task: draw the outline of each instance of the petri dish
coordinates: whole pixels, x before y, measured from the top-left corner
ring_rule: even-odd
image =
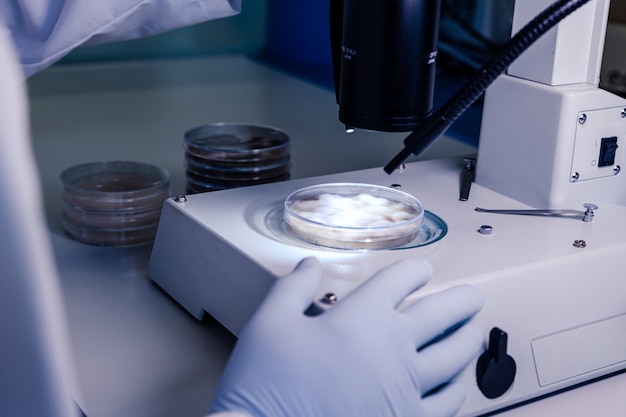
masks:
[[[63,171],[60,177],[63,188],[63,204],[62,223],[65,231],[71,238],[84,243],[107,246],[129,246],[153,242],[163,203],[169,196],[170,177],[168,172],[154,165],[130,161],[91,162],[75,166]]]
[[[170,180],[168,172],[154,165],[129,161],[110,161],[81,164],[63,171],[60,177],[63,188],[63,199],[68,205],[103,210],[130,210],[162,205],[163,201],[169,195],[169,184]]]
[[[215,123],[197,127],[185,132],[183,142],[185,153],[184,163],[187,181],[187,190],[193,192],[204,192],[284,180],[289,177],[291,165],[290,149],[291,145],[289,136],[281,130],[272,127],[234,123]]]
[[[126,247],[144,245],[152,242],[156,235],[158,224],[148,227],[116,229],[110,229],[98,227],[91,227],[84,225],[78,225],[68,221],[65,217],[62,217],[62,224],[67,234],[74,240],[83,243],[95,246],[105,246]]]
[[[257,169],[258,167],[271,166],[284,166],[289,164],[291,159],[290,154],[291,153],[281,154],[274,157],[269,157],[262,159],[261,164],[259,160],[249,159],[237,161],[229,161],[224,163],[223,161],[206,159],[186,152],[185,155],[185,163],[198,169],[207,169],[211,170],[215,169],[222,170],[234,169],[245,170]]]
[[[276,176],[251,179],[242,181],[234,180],[228,180],[214,179],[208,180],[206,177],[194,175],[193,173],[187,172],[185,176],[187,188],[190,192],[200,192],[215,191],[233,188],[263,184],[280,181],[284,181],[290,179],[290,175],[289,173]]]
[[[66,220],[77,225],[87,225],[91,227],[98,227],[110,229],[118,229],[135,228],[147,226],[153,226],[159,222],[162,205],[150,207],[145,209],[129,210],[100,210],[87,208],[76,206],[71,206],[64,202],[63,205],[63,214]]]
[[[242,181],[249,181],[253,182],[258,180],[265,179],[287,174],[290,172],[290,156],[284,158],[276,163],[272,163],[260,165],[223,167],[207,164],[200,163],[188,157],[185,158],[185,168],[188,173],[201,177],[205,177],[206,181],[217,180]]]
[[[290,139],[287,134],[277,128],[255,125],[231,123],[215,123],[194,128],[184,133],[184,148],[186,153],[201,158],[206,161],[211,161],[225,165],[232,163],[238,165],[244,162],[262,162],[290,154]]]
[[[317,245],[340,249],[388,249],[405,244],[413,240],[418,234],[424,218],[424,209],[422,203],[412,195],[396,189],[377,185],[353,183],[331,183],[302,188],[289,195],[284,202],[283,218],[289,232],[303,240]]]

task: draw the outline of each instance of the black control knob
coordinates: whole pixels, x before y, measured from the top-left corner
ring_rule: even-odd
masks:
[[[491,330],[488,349],[479,357],[476,370],[477,383],[480,390],[486,397],[491,399],[496,398],[504,394],[511,386],[514,380],[516,372],[516,364],[513,358],[507,354],[507,344],[508,338],[507,333],[496,327]]]

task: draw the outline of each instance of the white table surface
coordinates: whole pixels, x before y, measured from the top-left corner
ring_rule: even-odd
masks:
[[[171,173],[173,194],[184,192],[182,133],[189,128],[217,121],[255,123],[281,128],[292,136],[293,178],[382,166],[400,149],[404,135],[361,132],[347,136],[337,118],[337,109],[332,92],[259,64],[239,55],[204,59],[56,67],[38,74],[29,81],[33,140],[40,171],[50,229],[62,282],[80,387],[77,399],[89,417],[200,417],[207,411],[216,385],[235,338],[214,321],[197,322],[148,280],[146,272],[151,247],[115,248],[94,247],[72,241],[62,232],[59,174],[68,167],[85,162],[111,160],[135,160],[159,165]],[[502,413],[504,417],[583,416],[623,417],[626,412],[626,373]],[[470,155],[476,150],[451,139],[444,138],[431,147],[423,158]]]

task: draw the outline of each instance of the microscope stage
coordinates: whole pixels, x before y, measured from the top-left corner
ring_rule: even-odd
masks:
[[[470,366],[459,378],[468,388],[469,394],[459,416],[474,416],[516,404],[626,369],[626,208],[619,205],[600,207],[591,223],[573,219],[480,213],[474,207],[493,209],[528,209],[517,201],[474,184],[468,201],[458,200],[463,161],[445,159],[406,164],[405,170],[387,176],[380,168],[288,181],[169,199],[164,206],[149,267],[149,277],[199,320],[207,312],[236,335],[254,311],[275,279],[290,272],[303,257],[319,257],[324,269],[324,279],[316,297],[321,308],[326,308],[319,301],[328,293],[334,293],[339,301],[376,271],[397,260],[408,257],[426,258],[433,264],[434,276],[427,286],[409,297],[407,301],[458,283],[470,283],[480,286],[486,295],[486,305],[472,321],[483,329],[486,344],[492,328],[502,329],[508,336],[508,353],[517,362],[517,372],[511,387],[495,398],[489,400],[477,387],[475,366]],[[322,247],[299,240],[282,225],[282,203],[292,192],[311,185],[347,182],[397,187],[421,200],[427,213],[421,237],[398,248],[375,250],[344,250]],[[490,226],[491,233],[481,233],[481,226]]]

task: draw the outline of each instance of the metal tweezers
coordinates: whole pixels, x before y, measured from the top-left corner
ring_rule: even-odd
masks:
[[[518,210],[502,209],[487,209],[476,207],[475,211],[486,213],[505,214],[539,216],[549,217],[568,218],[581,220],[585,222],[591,222],[594,216],[594,212],[598,207],[596,204],[586,203],[584,206],[586,210],[585,211],[569,209],[522,209]]]

